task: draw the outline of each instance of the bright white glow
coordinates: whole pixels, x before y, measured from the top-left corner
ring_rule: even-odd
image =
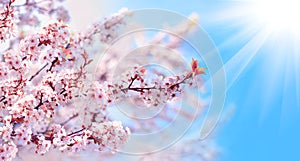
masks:
[[[274,31],[275,30],[294,30],[300,33],[300,0],[255,0],[255,4],[253,8],[253,11],[257,18],[261,20],[266,24],[268,28]]]

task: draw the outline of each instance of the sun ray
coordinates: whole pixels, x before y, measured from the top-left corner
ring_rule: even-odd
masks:
[[[265,42],[268,37],[270,33],[267,31],[261,31],[250,40],[243,48],[239,50],[239,52],[232,57],[228,62],[226,62],[224,66],[225,68],[227,79],[227,91],[237,79],[247,66],[252,59],[257,53],[258,51]]]
[[[241,30],[237,33],[229,38],[228,38],[223,42],[219,45],[218,46],[218,47],[220,50],[225,48],[225,49],[232,45],[232,44],[236,42],[245,41],[249,38],[251,37],[252,39],[253,35],[256,35],[258,31],[254,28],[246,27],[248,28],[245,28]],[[225,54],[224,52],[223,54]]]
[[[296,83],[296,96],[297,100],[296,101],[296,105],[298,108],[299,111],[300,109],[300,73],[299,75],[300,71],[300,67],[299,63],[300,59],[300,38],[295,38],[294,41],[294,48],[293,52],[297,54],[294,54],[294,68]]]
[[[299,108],[297,104],[299,99],[298,95],[299,91],[298,90],[299,82],[297,81],[299,76],[298,68],[295,66],[298,66],[297,63],[293,64],[293,59],[297,58],[299,56],[296,54],[286,54],[285,57],[284,66],[284,73],[282,73],[283,77],[282,90],[282,98],[280,113],[280,128],[282,132],[285,127],[287,127],[295,122],[299,116]],[[290,45],[294,47],[290,49],[291,52],[295,52],[295,48],[294,43]]]
[[[300,1],[290,0],[285,1],[281,0],[242,0],[234,1],[226,0],[228,4],[219,6],[219,12],[211,13],[208,21],[212,27],[221,27],[219,35],[226,31],[234,33],[228,36],[222,43],[218,44],[218,49],[227,51],[230,46],[229,54],[225,52],[221,52],[223,58],[227,81],[227,91],[232,86],[259,51],[263,56],[259,64],[253,70],[258,73],[256,79],[249,83],[262,87],[260,96],[256,101],[260,102],[261,111],[260,121],[264,120],[266,116],[273,112],[280,112],[279,117],[284,124],[288,123],[282,119],[289,120],[288,117],[291,113],[294,116],[299,115],[300,109],[300,36],[300,24],[297,17],[300,15],[300,10],[295,10],[295,6],[299,6]],[[239,51],[234,54],[230,54],[234,49],[244,43],[246,43]],[[252,95],[254,91],[249,91],[248,96]],[[222,24],[229,24],[225,26]]]

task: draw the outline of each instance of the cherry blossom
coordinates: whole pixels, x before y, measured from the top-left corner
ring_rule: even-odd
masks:
[[[124,18],[128,15],[130,15],[130,10],[129,12],[127,8],[122,8],[116,13],[111,16],[106,18],[102,21],[97,22],[93,24],[90,28],[88,28],[85,32],[81,33],[81,36],[79,40],[83,40],[82,39],[89,42],[90,43],[92,43],[94,38],[95,38],[94,35],[98,35],[97,38],[103,43],[108,43],[110,42],[118,36],[117,34],[117,30],[120,25],[125,24]]]
[[[1,2],[0,19],[0,40],[3,41],[10,38],[13,34],[14,33],[15,25],[14,19],[15,17],[14,10],[12,6],[12,2],[13,4],[14,0],[8,0],[10,1],[5,1]]]
[[[13,143],[15,142],[10,141],[5,144],[0,144],[0,156],[1,160],[5,160],[10,161],[14,158],[15,158],[18,151],[17,146]]]
[[[33,147],[37,154],[44,155],[55,149],[62,152],[99,151],[116,151],[124,146],[130,138],[131,130],[120,121],[110,118],[107,108],[113,108],[113,104],[120,102],[129,97],[135,98],[151,108],[163,105],[173,101],[184,93],[184,87],[195,85],[205,72],[205,68],[200,67],[197,60],[192,59],[190,67],[185,72],[171,76],[162,75],[158,73],[152,74],[149,69],[140,65],[135,66],[125,72],[114,80],[109,80],[105,75],[101,79],[91,80],[92,75],[88,69],[93,62],[93,55],[86,48],[86,44],[90,45],[96,41],[106,45],[118,37],[118,28],[122,25],[126,25],[126,17],[132,14],[126,9],[122,9],[118,12],[95,23],[85,31],[75,31],[68,25],[69,17],[67,11],[61,4],[64,0],[39,1],[27,0],[22,4],[16,4],[14,0],[2,0],[0,2],[3,7],[0,11],[0,41],[10,41],[10,47],[1,51],[0,72],[0,156],[1,160],[12,160],[16,157],[18,150],[24,147]],[[50,22],[42,26],[38,26],[43,16],[54,18],[58,21]],[[168,45],[176,48],[178,41],[171,41]],[[21,27],[15,35],[16,26]],[[163,39],[163,35],[156,39]],[[106,75],[111,70],[106,70]],[[186,31],[179,31],[183,34]],[[36,26],[31,28],[31,24]]]
[[[126,140],[127,136],[130,134],[130,130],[127,128],[124,129],[121,122],[117,121],[112,121],[114,122],[106,122],[98,124],[93,123],[91,129],[93,132],[94,130],[94,134],[93,136],[96,143],[100,145],[99,149],[101,150],[102,148],[107,147],[111,148],[111,149],[115,150],[127,141]]]

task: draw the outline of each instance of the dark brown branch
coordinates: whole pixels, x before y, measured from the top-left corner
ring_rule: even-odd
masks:
[[[55,91],[55,87],[53,86],[53,82],[48,82],[48,84],[53,91]]]
[[[38,109],[42,104],[43,106],[42,97],[43,99],[43,94],[40,95],[39,104],[33,109],[37,109],[38,111]]]
[[[29,80],[30,81],[40,73],[48,64],[47,62],[43,67],[32,76],[31,77]]]
[[[6,98],[5,96],[1,96],[0,102],[4,101]]]
[[[128,86],[128,88],[130,88],[135,80],[137,79],[137,76],[136,76],[133,78],[130,79],[132,80]]]
[[[134,77],[130,79],[133,80],[130,83],[127,88],[121,89],[123,92],[129,91],[127,90],[138,92],[144,92],[144,90],[148,90],[157,89],[162,90],[163,89],[168,89],[166,88],[159,87],[157,88],[155,86],[151,87],[131,87],[134,82],[137,78],[137,76]],[[186,83],[184,82],[192,77],[192,73],[190,72],[189,72],[184,79],[177,83],[171,85],[167,88],[173,90],[174,88],[178,88],[180,84]]]
[[[23,79],[21,74],[21,77],[18,81],[17,79],[18,83],[14,88],[18,88],[22,83]]]
[[[40,95],[39,103],[34,109],[38,110],[40,106],[45,105],[43,104],[50,101],[47,100],[43,102],[42,99],[43,98],[43,94]]]
[[[78,130],[67,135],[67,136],[71,136],[75,134],[77,134],[85,130],[87,128],[83,128],[79,130]]]
[[[130,87],[132,88],[127,88],[127,90],[135,91],[139,92],[143,92],[145,90],[157,89],[154,87],[146,87],[142,88],[138,87]],[[161,89],[163,88],[158,88]]]
[[[62,93],[66,92],[66,89],[64,88],[63,87],[60,93],[60,94],[64,94]]]
[[[23,62],[26,58],[27,60],[27,56],[24,56],[22,59]]]
[[[51,63],[51,65],[49,69],[50,72],[55,65],[55,63],[59,62],[58,61],[58,57],[56,57]]]

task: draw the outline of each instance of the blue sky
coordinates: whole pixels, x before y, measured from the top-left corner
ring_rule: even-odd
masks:
[[[212,0],[208,1],[200,0],[185,1],[173,0],[156,1],[120,0],[111,0],[112,6],[109,12],[115,11],[122,7],[126,7],[130,9],[155,8],[166,9],[180,13],[187,16],[193,12],[198,13],[200,18],[200,24],[207,32],[217,46],[225,66],[228,87],[226,99],[225,108],[231,104],[235,105],[235,112],[228,122],[222,125],[221,129],[217,135],[217,142],[222,149],[222,155],[220,160],[227,161],[264,161],[299,160],[300,130],[300,78],[300,51],[298,46],[300,46],[300,34],[283,27],[277,30],[275,26],[268,26],[266,21],[252,12],[251,7],[252,3],[241,1],[220,1]],[[278,19],[279,23],[288,17],[283,17],[284,19]],[[269,12],[267,6],[264,12]],[[272,3],[267,4],[272,7]]]

